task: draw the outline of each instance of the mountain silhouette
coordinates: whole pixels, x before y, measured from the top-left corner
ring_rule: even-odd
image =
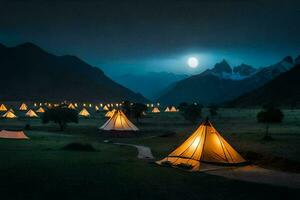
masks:
[[[269,82],[263,86],[253,91],[239,97],[231,102],[227,103],[228,106],[246,107],[253,106],[261,106],[267,104],[273,104],[277,106],[292,107],[300,107],[300,87],[299,89],[300,83],[300,63],[290,70],[280,75]]]
[[[232,100],[263,85],[275,77],[284,72],[289,70],[294,65],[293,60],[290,56],[283,58],[280,62],[264,68],[256,69],[252,68],[251,66],[245,65],[238,66],[232,69],[225,60],[216,64],[214,68],[205,71],[201,73],[180,81],[174,85],[158,98],[159,101],[165,104],[177,104],[183,102],[198,102],[204,104],[204,105],[217,104]]]
[[[163,90],[164,90],[170,85],[173,83],[188,77],[187,75],[181,74],[176,74],[165,72],[147,72],[149,73],[141,74],[128,74],[116,77],[115,80],[119,83],[123,85],[136,92],[138,92],[142,94],[146,97],[150,99],[154,99],[158,97]]]
[[[0,57],[1,75],[0,84],[2,85],[0,97],[1,101],[32,101],[36,100],[51,101],[63,101],[61,100],[78,101],[107,102],[112,102],[126,100],[141,102],[147,101],[141,94],[135,93],[108,78],[100,68],[93,67],[74,56],[67,55],[63,56],[57,56],[49,53],[32,43],[25,43],[14,47],[7,47],[0,44]]]

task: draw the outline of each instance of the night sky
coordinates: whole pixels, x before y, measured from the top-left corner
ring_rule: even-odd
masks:
[[[226,1],[216,0],[194,1],[183,0],[163,1],[94,1],[90,0],[38,1],[29,0],[25,1],[6,1],[0,0],[0,42],[8,46],[12,46],[25,42],[33,42],[50,52],[58,55],[69,54],[75,55],[89,63],[102,69],[111,76],[115,76],[128,73],[142,73],[150,71],[164,71],[189,74],[201,71],[224,58],[232,65],[243,63],[251,64],[256,67],[272,64],[287,55],[296,56],[300,54],[300,1],[274,1],[236,0]],[[187,68],[186,59],[190,56],[197,56],[200,60],[200,66],[195,69]]]

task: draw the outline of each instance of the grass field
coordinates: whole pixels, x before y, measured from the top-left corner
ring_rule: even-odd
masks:
[[[30,122],[32,129],[24,132],[32,139],[25,141],[8,140],[4,139],[0,140],[0,199],[9,199],[115,199],[254,199],[293,199],[295,195],[300,195],[298,190],[267,185],[237,181],[203,173],[190,173],[176,169],[161,167],[149,162],[136,159],[137,152],[134,148],[103,143],[103,139],[109,139],[114,141],[145,145],[151,147],[154,155],[157,159],[167,155],[170,151],[184,140],[197,126],[186,122],[179,113],[171,113],[149,114],[137,126],[143,131],[135,137],[125,138],[116,138],[98,133],[96,129],[106,121],[102,113],[94,113],[91,119],[80,119],[79,124],[70,124],[64,132],[59,132],[55,124],[41,124],[39,119],[30,120],[22,118],[14,120],[0,119],[0,129],[23,129],[25,125]],[[283,123],[279,125],[272,125],[270,131],[275,140],[271,142],[265,142],[261,140],[264,133],[264,125],[256,123],[256,110],[221,109],[218,116],[210,119],[220,132],[242,155],[263,167],[292,172],[300,172],[300,110],[284,110],[285,118]],[[92,144],[96,150],[91,152],[73,151],[62,150],[61,148],[72,142],[78,142]],[[203,116],[207,115],[205,110]]]

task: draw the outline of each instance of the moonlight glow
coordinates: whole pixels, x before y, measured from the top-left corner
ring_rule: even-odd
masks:
[[[198,59],[194,57],[190,57],[187,62],[188,66],[192,68],[196,68],[197,67],[199,63]]]

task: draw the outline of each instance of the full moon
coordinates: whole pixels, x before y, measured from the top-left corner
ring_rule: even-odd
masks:
[[[189,57],[187,62],[188,66],[192,68],[196,68],[197,67],[199,63],[198,59],[194,57],[190,57],[190,59]]]

